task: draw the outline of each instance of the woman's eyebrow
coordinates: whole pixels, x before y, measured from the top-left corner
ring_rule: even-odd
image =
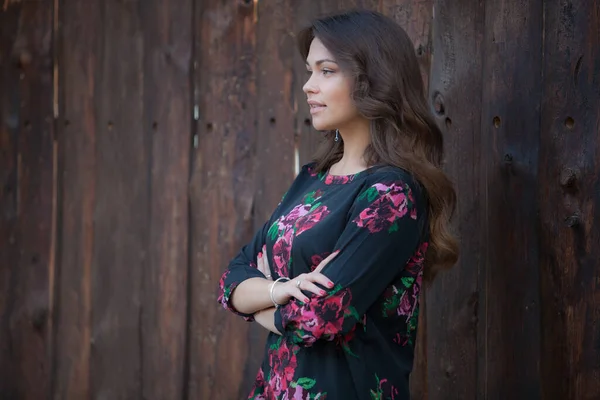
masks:
[[[337,64],[337,62],[331,59],[323,59],[315,62],[316,65],[318,66],[326,62],[329,62]],[[306,66],[310,66],[310,65],[307,60],[306,62]]]

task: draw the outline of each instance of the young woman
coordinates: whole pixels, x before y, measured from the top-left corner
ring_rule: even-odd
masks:
[[[411,39],[393,20],[375,12],[353,11],[316,20],[298,35],[299,48],[306,62],[308,80],[304,86],[315,129],[324,132],[325,140],[313,163],[304,166],[267,223],[231,262],[221,279],[219,300],[224,307],[270,330],[264,358],[249,399],[325,399],[330,400],[409,399],[409,375],[412,368],[422,280],[431,280],[439,270],[452,266],[458,258],[458,245],[449,231],[449,221],[455,206],[455,194],[451,183],[442,171],[443,140],[426,103],[420,71]]]

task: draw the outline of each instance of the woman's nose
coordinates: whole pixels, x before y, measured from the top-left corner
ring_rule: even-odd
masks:
[[[314,93],[318,92],[318,89],[313,79],[312,78],[312,74],[311,76],[303,86],[303,89],[304,93],[308,94],[309,93]]]

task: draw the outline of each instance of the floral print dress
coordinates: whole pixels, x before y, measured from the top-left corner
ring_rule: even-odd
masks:
[[[335,285],[333,289],[324,288],[328,294],[319,297],[305,291],[309,301],[305,303],[294,299],[275,311],[275,326],[282,335],[270,333],[267,340],[264,359],[248,399],[340,400],[389,399],[400,400],[409,399],[409,375],[412,369],[424,258],[428,243],[428,232],[426,196],[420,185],[404,170],[389,166],[375,166],[354,175],[340,176],[312,172],[313,164],[304,166],[268,222],[231,262],[220,281],[219,302],[227,309],[252,322],[252,315],[238,313],[232,306],[230,298],[237,285],[249,278],[265,276],[256,268],[256,257],[265,243],[274,280],[281,276],[292,278],[311,271],[326,257],[334,251],[341,251],[322,271]]]

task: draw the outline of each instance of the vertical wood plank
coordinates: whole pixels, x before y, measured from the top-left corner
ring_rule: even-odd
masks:
[[[429,75],[431,69],[432,45],[431,41],[433,5],[433,0],[381,0],[378,5],[379,11],[395,20],[407,33],[413,42],[419,62],[425,89],[425,95],[428,96]],[[426,302],[427,294],[427,288],[420,293],[420,311],[418,325],[418,334],[415,349],[415,356],[410,385],[412,399],[427,399],[427,377],[427,306]]]
[[[5,2],[0,10],[0,112],[2,123],[0,127],[0,205],[2,212],[0,227],[0,338],[0,392],[3,398],[36,399],[47,397],[50,384],[50,275],[53,259],[52,247],[54,200],[53,176],[54,172],[53,72],[53,6],[51,2]]]
[[[485,343],[480,349],[480,371],[479,396],[489,399],[540,398],[539,361],[539,266],[538,261],[537,174],[539,138],[539,105],[541,92],[542,0],[530,0],[520,2],[506,1],[486,2],[486,15],[484,44],[482,117],[481,128],[483,158],[482,165],[486,201],[483,208],[485,227],[482,232],[485,237],[485,269],[481,276],[485,285],[485,299],[481,315],[486,327]]]
[[[573,399],[590,400],[600,398],[600,271],[597,263],[600,258],[600,227],[598,216],[600,212],[600,58],[597,53],[600,46],[600,3],[592,0],[578,1],[553,1],[545,1],[544,18],[544,73],[541,118],[541,137],[538,197],[541,215],[540,238],[540,259],[542,283],[542,338],[540,366],[542,379],[541,399]]]
[[[145,3],[141,10],[141,19],[144,47],[143,99],[144,103],[143,135],[149,139],[150,173],[149,177],[150,191],[149,196],[150,218],[143,223],[148,226],[150,235],[147,251],[147,263],[143,272],[141,326],[142,398],[147,399],[184,399],[185,363],[189,361],[186,355],[188,247],[188,184],[190,164],[192,108],[191,97],[190,65],[192,49],[192,0],[185,0],[174,3],[167,0],[153,0]]]
[[[485,323],[478,321],[480,299],[483,295],[478,280],[481,267],[481,248],[484,244],[480,236],[481,200],[480,163],[482,158],[480,141],[481,67],[484,15],[483,2],[463,2],[436,0],[434,4],[433,37],[433,55],[429,88],[429,97],[439,125],[444,133],[446,156],[446,170],[455,184],[458,200],[455,218],[456,229],[461,241],[461,254],[459,262],[453,269],[440,275],[427,293],[427,337],[428,399],[477,399],[478,359],[478,336],[485,331]]]
[[[53,399],[84,399],[92,397],[90,384],[91,301],[91,288],[94,211],[96,199],[96,146],[99,124],[96,108],[96,98],[101,95],[102,85],[98,76],[102,58],[101,49],[104,19],[100,1],[84,2],[64,0],[60,4],[58,16],[60,24],[58,61],[59,75],[58,170],[59,188],[57,250],[56,313],[54,330],[53,385]]]
[[[91,275],[92,307],[91,367],[90,372],[93,397],[103,399],[139,397],[143,386],[144,366],[142,362],[141,329],[142,296],[141,292],[143,271],[147,270],[148,262],[149,219],[150,215],[149,162],[152,142],[150,134],[143,131],[143,35],[141,31],[140,8],[138,2],[125,2],[118,0],[104,0],[102,4],[104,31],[101,55],[96,66],[101,92],[96,98],[97,121],[96,152],[96,200],[94,210],[92,265]]]
[[[249,343],[249,323],[222,310],[216,301],[216,283],[229,262],[244,244],[248,242],[254,233],[255,158],[256,150],[256,14],[255,3],[251,1],[196,0],[196,40],[195,61],[197,65],[195,84],[198,108],[197,133],[198,137],[191,186],[191,282],[192,286],[191,303],[190,364],[189,399],[238,399],[247,396],[250,387],[241,387],[244,377],[252,372],[246,370],[250,346],[262,346],[257,343]]]
[[[419,61],[426,92],[428,88],[431,64],[432,48],[431,38],[434,0],[379,0],[379,11],[392,18],[402,26],[413,42],[417,56]]]

